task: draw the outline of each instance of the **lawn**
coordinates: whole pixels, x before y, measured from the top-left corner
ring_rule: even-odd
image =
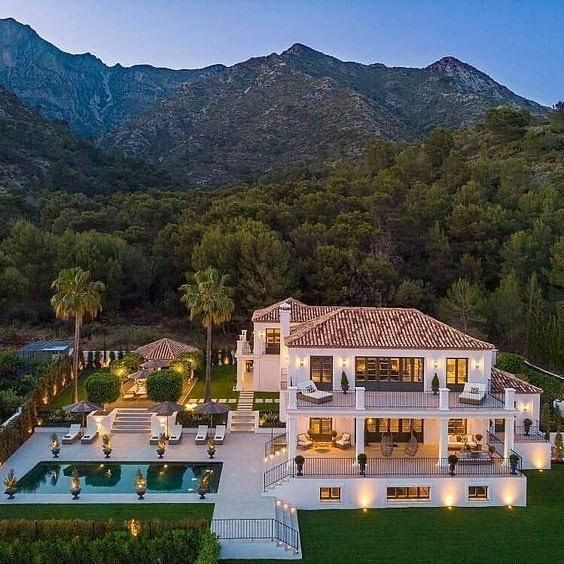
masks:
[[[15,504],[0,504],[0,519],[72,519],[103,520],[112,519],[116,521],[125,520],[134,518],[142,520],[157,519],[161,521],[194,518],[212,519],[214,504],[209,503],[195,504],[143,504],[83,504],[79,505],[65,504]]]
[[[263,412],[269,411],[279,413],[279,403],[266,403],[262,402],[257,404],[257,399],[278,399],[280,396],[279,392],[254,392],[254,402],[253,409]]]
[[[212,395],[212,399],[219,399],[238,398],[238,393],[232,389],[236,379],[236,366],[232,365],[220,365],[212,367],[211,383]],[[198,380],[189,395],[189,399],[197,399],[204,398],[205,380],[205,375],[204,373],[199,376]]]
[[[47,409],[62,409],[66,405],[73,403],[73,391],[74,383],[72,380],[51,402],[47,407]],[[92,372],[92,370],[86,370],[79,375],[78,382],[78,389],[79,401],[85,399],[86,399],[86,391],[85,386],[87,378]]]
[[[564,550],[564,538],[561,525],[564,514],[564,465],[557,465],[549,472],[528,471],[528,508],[470,508],[386,509],[362,511],[346,510],[300,511],[299,516],[304,562],[406,562],[410,561],[423,562],[552,562],[561,561]]]

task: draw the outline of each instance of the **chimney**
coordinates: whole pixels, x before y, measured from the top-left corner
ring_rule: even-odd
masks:
[[[283,302],[279,307],[280,331],[280,366],[281,370],[288,370],[288,350],[285,343],[285,337],[289,336],[290,332],[291,304],[287,302]]]

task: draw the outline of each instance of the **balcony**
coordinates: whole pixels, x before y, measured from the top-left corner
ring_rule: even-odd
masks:
[[[383,410],[403,410],[407,409],[430,410],[468,410],[473,411],[483,409],[505,409],[505,403],[503,397],[488,393],[479,404],[462,403],[459,399],[460,392],[443,391],[436,395],[432,392],[395,392],[391,391],[381,392],[366,392],[361,388],[345,393],[341,391],[333,391],[331,400],[320,403],[315,403],[302,394],[298,392],[296,398],[296,409],[345,409],[368,410],[372,409]]]

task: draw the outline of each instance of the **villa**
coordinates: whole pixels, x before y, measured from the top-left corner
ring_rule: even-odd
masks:
[[[550,446],[538,431],[541,389],[497,368],[495,346],[464,333],[414,309],[322,306],[310,306],[291,298],[253,313],[254,333],[252,343],[244,330],[237,341],[237,390],[280,392],[280,419],[286,422],[286,435],[277,439],[285,448],[268,451],[265,463],[276,462],[264,475],[264,495],[276,495],[298,509],[418,506],[526,505],[526,478],[520,470],[550,468]]]

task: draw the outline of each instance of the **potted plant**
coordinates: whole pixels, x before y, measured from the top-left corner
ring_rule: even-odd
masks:
[[[81,492],[81,486],[80,477],[75,466],[72,472],[70,491],[73,497],[71,498],[74,500],[78,499]]]
[[[102,449],[105,456],[105,458],[110,458],[111,453],[112,451],[110,439],[110,436],[106,434],[105,433],[102,437]]]
[[[50,437],[50,446],[51,452],[54,458],[58,458],[60,450],[61,450],[59,441],[57,436],[56,433],[52,433]]]
[[[297,468],[297,475],[299,476],[303,476],[303,467],[305,462],[305,458],[301,455],[297,455],[294,460]]]
[[[146,492],[147,486],[147,481],[140,470],[138,468],[135,478],[135,486],[136,492],[138,496],[138,500],[143,500]]]
[[[360,453],[357,458],[359,464],[360,470],[360,475],[365,476],[366,476],[367,455],[363,453]]]
[[[336,430],[333,430],[331,434],[332,438],[332,442],[333,446],[335,446],[335,442],[338,434]]]
[[[488,450],[490,454],[490,457],[493,457],[494,453],[495,455],[496,450],[494,445],[489,445]]]
[[[214,439],[210,439],[208,442],[208,447],[207,452],[209,456],[210,459],[213,459],[216,451],[216,444]]]
[[[8,496],[8,499],[14,499],[14,496],[17,490],[17,482],[14,471],[12,468],[7,475],[4,480],[4,484],[6,488],[4,493]]]
[[[205,499],[205,494],[207,493],[208,487],[209,478],[209,474],[208,472],[204,472],[200,477],[199,481],[199,485],[198,492],[200,499]]]
[[[458,457],[456,454],[452,454],[448,456],[448,461],[450,473],[451,477],[455,475],[455,468],[458,461]]]
[[[524,418],[523,424],[525,432],[525,436],[529,436],[531,425],[532,427],[532,420],[528,418],[526,418],[525,420]]]
[[[517,468],[519,461],[520,457],[516,453],[512,453],[509,457],[510,468],[511,470],[511,474],[515,475],[517,472]]]
[[[156,452],[159,458],[162,459],[165,453],[166,447],[166,441],[164,433],[162,433],[159,437],[157,444]]]
[[[431,386],[434,395],[437,395],[439,390],[440,384],[439,378],[437,373],[435,373],[432,379]]]
[[[341,387],[344,394],[346,394],[348,392],[349,388],[349,382],[346,374],[345,371],[342,371],[341,382]]]
[[[482,449],[481,440],[482,442],[483,436],[482,434],[477,434],[475,435],[476,443],[476,449],[477,451],[481,451]]]

